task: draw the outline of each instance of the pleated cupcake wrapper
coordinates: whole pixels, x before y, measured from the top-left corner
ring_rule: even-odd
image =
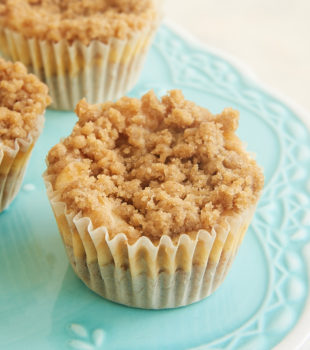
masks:
[[[106,227],[93,228],[90,218],[77,215],[67,212],[66,205],[60,199],[60,194],[52,189],[51,178],[45,172],[44,177],[49,199],[71,264],[76,273],[88,287],[103,297],[118,303],[140,308],[156,309],[163,308],[173,308],[193,303],[202,299],[211,294],[223,281],[232,263],[255,210],[255,205],[237,216],[227,217],[223,224],[213,228],[211,232],[200,230],[194,241],[188,235],[182,234],[177,243],[173,243],[169,236],[163,235],[158,246],[154,245],[147,237],[141,237],[132,245],[128,244],[126,234],[120,233],[111,239]]]
[[[26,168],[34,145],[40,134],[43,128],[44,120],[44,115],[39,115],[36,129],[29,133],[27,140],[16,138],[13,149],[0,142],[0,212],[4,210],[13,200],[17,194],[21,186]]]
[[[6,28],[0,29],[0,50],[7,59],[23,62],[29,71],[35,74],[48,85],[53,103],[50,108],[66,110],[73,110],[79,100],[85,97],[89,103],[99,103],[120,98],[133,88],[139,77],[149,47],[158,24],[154,24],[137,33],[127,40],[112,39],[106,44],[94,39],[89,45],[85,45],[79,41],[75,41],[71,44],[65,40],[56,43],[32,38],[27,38],[21,34]]]

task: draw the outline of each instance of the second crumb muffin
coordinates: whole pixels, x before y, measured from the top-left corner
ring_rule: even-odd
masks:
[[[254,212],[263,184],[263,176],[260,169],[246,151],[235,133],[238,125],[238,112],[227,108],[220,115],[215,115],[185,99],[180,91],[174,90],[159,101],[152,91],[143,96],[141,100],[124,97],[115,103],[107,103],[100,105],[89,105],[82,100],[75,109],[79,119],[71,135],[50,150],[47,159],[48,167],[44,176],[48,194],[70,261],[78,276],[93,290],[104,297],[123,304],[145,308],[167,308],[185,305],[199,300],[212,293],[223,280],[233,260]]]
[[[53,102],[52,107],[56,109],[73,110],[80,98],[86,97],[89,102],[94,103],[119,98],[124,95],[135,85],[160,18],[157,2],[149,0],[4,0],[0,2],[0,50],[4,56],[12,60],[24,62],[29,71],[34,73],[44,82],[48,85]]]

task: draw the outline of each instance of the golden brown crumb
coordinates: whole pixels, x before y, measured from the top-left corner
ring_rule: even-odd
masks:
[[[152,0],[0,0],[0,26],[4,27],[8,27],[21,33],[29,38],[33,37],[43,40],[47,40],[55,42],[65,39],[71,42],[78,40],[87,45],[92,40],[98,39],[106,44],[111,37],[121,39],[125,39],[131,36],[134,32],[142,29],[156,20],[156,14]]]
[[[213,115],[207,110],[185,100],[181,92],[177,90],[173,90],[159,102],[152,90],[143,96],[141,100],[125,97],[114,103],[108,102],[101,105],[88,105],[85,100],[80,101],[75,110],[80,119],[75,126],[71,135],[52,148],[47,156],[48,172],[51,177],[54,190],[59,191],[69,210],[90,217],[95,227],[105,225],[112,236],[123,231],[132,243],[143,234],[156,242],[163,234],[176,237],[183,233],[191,234],[201,229],[210,230],[220,219],[221,215],[238,212],[255,203],[263,186],[263,175],[256,163],[243,148],[242,143],[235,134],[238,124],[238,112],[228,108],[218,115]]]
[[[16,138],[26,139],[30,131],[35,130],[38,116],[42,114],[47,106],[50,102],[47,86],[42,83],[33,74],[27,74],[26,68],[20,63],[15,63],[7,62],[0,58],[0,143],[13,147]]]

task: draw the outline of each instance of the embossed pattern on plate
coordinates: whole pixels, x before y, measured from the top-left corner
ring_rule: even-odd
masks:
[[[309,243],[310,209],[310,133],[293,110],[259,87],[225,59],[182,38],[164,24],[160,29],[149,55],[140,81],[130,95],[139,96],[152,87],[159,96],[174,88],[181,88],[186,97],[216,113],[229,105],[241,111],[239,135],[248,145],[248,149],[257,154],[257,161],[265,168],[266,186],[254,219],[227,279],[214,295],[201,302],[181,309],[156,311],[132,309],[112,303],[100,298],[84,286],[69,267],[46,195],[41,175],[45,168],[44,158],[49,148],[70,132],[76,120],[74,113],[47,111],[44,133],[35,148],[22,190],[10,208],[0,215],[0,349],[106,349],[110,350],[169,349],[184,350],[247,349],[268,350],[284,339],[298,322],[306,303],[309,292],[308,267],[306,258],[302,252],[305,244]],[[296,349],[301,340],[296,339]]]

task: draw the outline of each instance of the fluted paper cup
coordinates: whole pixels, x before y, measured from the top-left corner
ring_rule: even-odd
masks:
[[[134,34],[130,39],[122,40],[111,38],[107,44],[94,39],[88,46],[77,40],[70,44],[66,39],[56,43],[27,37],[8,28],[1,28],[0,33],[0,51],[5,58],[15,61],[22,61],[29,71],[38,76],[40,80],[47,84],[53,101],[51,108],[66,110],[73,110],[79,100],[85,97],[90,104],[99,103],[120,98],[133,88],[139,76],[150,45],[158,24],[154,23],[148,27]]]
[[[140,237],[134,244],[130,245],[125,234],[120,233],[111,239],[107,228],[101,227],[94,229],[90,218],[84,217],[80,214],[75,215],[67,210],[65,203],[60,200],[60,194],[53,190],[49,175],[43,174],[49,199],[71,264],[78,277],[92,290],[105,298],[118,303],[134,307],[152,309],[173,308],[190,304],[200,300],[214,292],[224,279],[234,259],[255,210],[255,205],[238,215],[228,216],[218,225],[209,232],[200,230],[194,239],[185,234],[181,235],[177,242],[173,242],[167,234],[162,236],[158,245],[154,245],[148,237]]]
[[[37,123],[37,128],[28,134],[27,140],[16,138],[13,148],[7,146],[0,142],[0,212],[7,208],[17,194],[21,186],[25,172],[33,147],[43,128],[44,120],[44,115],[39,115]]]

